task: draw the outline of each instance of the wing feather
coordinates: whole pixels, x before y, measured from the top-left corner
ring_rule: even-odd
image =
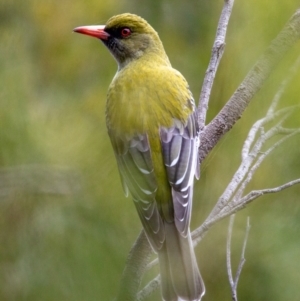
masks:
[[[151,152],[147,135],[137,135],[129,139],[116,138],[116,135],[110,135],[114,148],[119,170],[121,177],[125,193],[129,190],[133,198],[135,205],[144,228],[145,232],[151,243],[151,244],[156,251],[160,250],[165,239],[164,232],[163,223],[155,200],[155,196],[157,188],[156,178],[155,178],[151,156]]]
[[[194,175],[198,178],[199,174],[198,150],[199,144],[198,139],[198,130],[196,114],[195,112],[189,116],[186,124],[184,125],[177,120],[175,121],[173,126],[169,128],[161,128],[160,133],[164,162],[166,167],[169,181],[172,188],[172,193],[175,221],[176,227],[181,234],[185,236],[187,235],[191,213]]]

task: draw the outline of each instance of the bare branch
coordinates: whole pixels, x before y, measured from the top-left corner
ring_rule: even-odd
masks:
[[[259,130],[260,129],[269,122],[273,120],[282,115],[285,115],[281,118],[282,122],[289,116],[291,115],[296,108],[299,108],[299,106],[292,106],[290,107],[284,108],[275,112],[271,114],[268,114],[263,118],[255,122],[251,129],[250,130],[246,139],[243,146],[241,154],[242,160],[245,160],[249,155],[251,146],[252,146],[257,134]],[[270,107],[271,108],[273,103],[272,103]]]
[[[160,287],[160,275],[158,275],[143,288],[137,295],[137,301],[141,301],[145,299],[149,296]]]
[[[238,300],[237,295],[237,287],[241,272],[246,260],[245,259],[245,253],[250,227],[249,216],[247,219],[247,223],[244,240],[241,255],[240,260],[235,277],[233,278],[232,274],[231,255],[231,240],[234,221],[234,219],[235,215],[231,215],[228,229],[227,244],[226,250],[227,258],[227,269],[229,281],[232,293],[232,299],[233,301],[237,301]]]
[[[256,190],[252,191],[241,199],[241,202],[239,202],[239,206],[233,208],[235,212],[237,208],[239,210],[240,205],[243,205],[243,207],[245,206],[257,198],[263,195],[273,193],[277,193],[291,187],[295,185],[300,184],[300,178],[286,183],[280,186],[273,188],[266,189],[260,190]]]
[[[240,202],[241,198],[242,195],[248,183],[249,183],[253,176],[255,172],[262,163],[263,161],[267,156],[284,142],[295,135],[300,133],[300,129],[295,130],[293,129],[285,129],[285,133],[289,134],[288,135],[284,137],[271,146],[267,151],[261,153],[258,151],[256,155],[260,154],[257,159],[255,163],[247,173],[247,174],[244,180],[241,184],[234,197],[232,201],[233,204]],[[280,129],[282,128],[277,128],[279,133],[280,132],[284,132]]]
[[[248,183],[257,169],[265,158],[267,156],[276,148],[286,140],[290,138],[295,135],[300,133],[300,129],[297,129],[290,134],[282,138],[265,152],[260,154],[260,156],[257,161],[249,171],[248,165],[246,166],[242,164],[239,168],[237,172],[239,175],[233,177],[233,179],[226,189],[230,192],[228,192],[228,196],[226,196],[222,199],[223,194],[220,198],[218,202],[219,206],[215,206],[214,210],[200,227],[193,231],[192,236],[194,240],[194,245],[198,244],[206,233],[210,227],[219,221],[231,215],[244,208],[248,204],[255,199],[265,194],[270,193],[275,193],[300,183],[300,179],[297,179],[280,186],[274,188],[254,191],[251,192],[242,198],[235,197],[235,185],[242,185],[244,190],[246,186],[245,184]],[[245,175],[243,175],[243,170],[244,166],[246,168]],[[241,193],[240,191],[236,192],[240,195]],[[247,176],[244,180],[244,178],[247,173]],[[229,186],[234,186],[228,189]],[[232,201],[229,202],[230,198]],[[225,198],[229,197],[229,199]]]
[[[231,181],[221,196],[210,214],[208,218],[209,219],[219,213],[226,205],[231,200],[235,201],[239,200],[247,185],[251,179],[254,173],[268,155],[281,144],[288,139],[300,132],[300,129],[284,129],[281,125],[297,106],[292,106],[294,107],[285,108],[277,112],[268,115],[255,123],[250,130],[242,149],[242,161]],[[276,125],[266,132],[262,131],[260,136],[254,144],[255,137],[259,129],[277,116],[281,116],[281,118]],[[262,152],[262,148],[268,139],[279,133],[288,135],[278,141],[266,151]]]
[[[234,214],[230,216],[230,219],[228,229],[227,239],[226,254],[226,260],[228,277],[231,288],[235,285],[234,284],[232,273],[231,254],[231,247],[232,233],[235,216]]]
[[[147,263],[146,269],[147,271],[150,270],[150,269],[158,264],[158,258],[157,258],[153,260],[148,264]]]
[[[220,220],[233,214],[239,211],[244,208],[251,202],[261,196],[271,193],[276,193],[293,186],[299,184],[300,184],[300,178],[295,180],[294,180],[280,186],[273,188],[266,189],[260,190],[254,190],[242,198],[237,202],[235,203],[231,203],[231,202],[226,206],[223,209],[220,213],[216,215],[213,219],[209,221],[209,225],[213,225],[214,224]]]
[[[136,300],[136,295],[143,275],[152,253],[152,249],[145,235],[143,229],[138,238],[132,248],[129,254],[125,268],[123,273],[117,298],[116,297],[115,301],[131,301]]]
[[[236,275],[234,282],[236,287],[237,289],[237,287],[241,272],[246,260],[245,259],[245,255],[246,247],[250,230],[251,226],[250,225],[250,219],[248,216],[247,220],[247,224],[245,234],[242,251],[241,253],[240,262],[238,266],[237,272]]]
[[[216,73],[220,62],[224,52],[226,34],[229,21],[231,14],[232,8],[235,0],[224,0],[224,4],[222,12],[220,17],[218,26],[216,36],[212,50],[211,58],[205,76],[200,96],[198,110],[198,119],[200,130],[205,126],[206,115],[208,108],[208,104],[213,84]]]
[[[265,81],[280,61],[284,55],[300,38],[300,10],[299,8],[291,18],[286,25],[259,59],[227,103],[215,118],[206,126],[201,134],[201,143],[199,152],[201,163],[207,155],[225,133],[229,131],[235,123],[241,116],[253,97],[262,86]]]

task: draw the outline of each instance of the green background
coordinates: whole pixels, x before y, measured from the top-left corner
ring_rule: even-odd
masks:
[[[131,200],[124,197],[113,153],[106,133],[104,113],[106,90],[116,70],[116,63],[102,44],[95,39],[72,33],[73,28],[81,25],[104,24],[110,16],[125,12],[137,13],[147,19],[159,33],[173,66],[186,77],[197,101],[208,62],[218,20],[223,5],[223,1],[195,0],[132,1],[26,0],[0,0],[0,301],[112,300],[115,295],[127,255],[141,228],[138,218]],[[237,291],[240,300],[296,300],[300,298],[299,286],[300,272],[300,187],[294,187],[281,193],[260,198],[237,215],[234,229],[232,254],[234,269],[238,261],[247,217],[250,216],[251,229],[246,252],[246,262]],[[208,115],[208,121],[214,117],[227,101],[262,52],[281,29],[299,5],[296,0],[274,0],[248,1],[236,0],[228,30],[225,53],[213,88]],[[242,144],[252,123],[264,115],[280,83],[295,60],[300,49],[299,42],[278,66],[233,130],[224,137],[202,164],[201,178],[195,186],[192,228],[198,226],[207,216],[239,165]],[[228,220],[226,219],[211,229],[196,250],[198,260],[207,289],[204,300],[232,300],[226,274],[225,253]],[[262,164],[247,190],[277,186],[300,176],[299,135],[278,149]],[[299,71],[283,96],[280,107],[299,103],[299,89],[300,75]],[[291,127],[299,126],[299,112],[294,113],[288,123]],[[159,292],[150,300],[159,300]]]

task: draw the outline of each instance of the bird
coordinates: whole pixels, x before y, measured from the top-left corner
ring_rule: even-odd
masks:
[[[194,178],[199,179],[199,165],[198,150],[200,142],[198,121],[195,103],[187,82],[180,72],[172,67],[158,34],[146,20],[130,12],[112,16],[104,25],[78,26],[72,31],[97,38],[106,46],[116,61],[118,69],[108,89],[106,104],[106,126],[115,155],[125,195],[131,195],[147,238],[153,249],[158,255],[160,269],[162,298],[166,301],[200,301],[205,292],[205,287],[197,263],[190,231]]]

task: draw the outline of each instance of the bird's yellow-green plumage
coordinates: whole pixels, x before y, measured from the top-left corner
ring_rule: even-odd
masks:
[[[118,70],[108,90],[106,112],[107,127],[117,161],[125,194],[130,192],[149,241],[159,258],[163,297],[165,301],[177,301],[181,300],[192,301],[200,300],[204,292],[204,286],[198,269],[189,228],[192,202],[194,175],[199,176],[198,163],[198,148],[199,144],[197,120],[193,98],[186,81],[182,75],[172,67],[157,33],[143,18],[130,14],[123,14],[112,17],[105,26],[89,26],[76,28],[75,31],[97,37],[106,45],[118,63]]]
[[[110,134],[117,138],[126,137],[130,138],[139,134],[147,133],[151,150],[154,171],[158,186],[156,199],[160,206],[165,218],[168,220],[174,218],[169,216],[170,212],[169,208],[171,200],[171,188],[167,178],[166,170],[164,165],[159,134],[159,128],[163,126],[167,128],[172,127],[175,118],[184,124],[193,110],[191,102],[191,95],[187,83],[180,73],[176,71],[168,64],[155,66],[155,54],[149,54],[150,58],[146,57],[133,63],[135,68],[128,66],[120,70],[115,77],[109,88],[107,99],[107,107],[106,112],[107,124]],[[114,145],[115,151],[118,147]]]

